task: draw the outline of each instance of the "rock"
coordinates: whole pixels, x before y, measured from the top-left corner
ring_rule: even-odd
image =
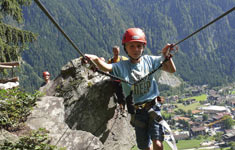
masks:
[[[69,150],[81,150],[85,149],[90,150],[99,150],[103,149],[103,145],[97,137],[88,132],[70,129],[68,125],[65,122],[64,115],[64,104],[63,106],[64,99],[62,98],[50,96],[46,96],[41,98],[40,99],[37,103],[37,105],[32,112],[32,113],[28,118],[26,125],[28,125],[31,129],[36,130],[40,128],[44,128],[48,130],[49,131],[49,135],[52,139],[51,144],[56,145],[60,147],[65,147]]]
[[[16,87],[20,86],[19,85],[19,82],[9,82],[5,83],[0,83],[0,89],[10,89]]]
[[[175,87],[179,87],[181,85],[181,81],[173,74],[163,71],[162,70],[161,75],[158,81],[160,84],[165,84],[174,88]]]
[[[65,147],[69,150],[81,150],[86,149],[97,150],[101,149],[108,150],[127,150],[136,145],[134,129],[129,124],[130,116],[122,117],[118,112],[117,105],[114,98],[114,89],[109,78],[105,76],[95,73],[81,65],[81,59],[74,59],[64,66],[62,67],[60,75],[44,87],[48,90],[45,96],[40,99],[27,121],[27,125],[32,129],[45,128],[50,131],[50,136],[53,138],[51,143],[63,147]]]

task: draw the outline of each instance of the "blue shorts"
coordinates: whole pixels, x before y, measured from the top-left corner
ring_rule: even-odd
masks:
[[[156,140],[163,141],[164,139],[164,130],[162,126],[156,120],[152,120],[152,118],[150,118],[148,113],[145,109],[141,109],[136,111],[135,120],[135,129],[136,135],[137,145],[139,149],[145,149],[151,146],[151,140]],[[155,109],[155,111],[159,113],[159,112],[160,111]]]

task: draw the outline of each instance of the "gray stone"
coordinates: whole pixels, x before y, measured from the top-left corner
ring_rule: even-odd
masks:
[[[97,150],[101,149],[108,150],[129,150],[134,144],[136,146],[134,130],[129,124],[130,116],[122,117],[119,112],[113,95],[114,89],[109,78],[100,74],[93,72],[82,65],[80,59],[74,59],[64,66],[62,67],[60,75],[44,88],[47,88],[46,96],[42,97],[37,103],[37,105],[32,112],[27,121],[27,125],[32,129],[45,128],[50,131],[50,135],[52,138],[51,144],[55,144],[58,146],[65,147],[69,150]]]
[[[10,141],[15,142],[18,140],[18,137],[15,135],[3,129],[1,129],[0,132],[0,144],[1,146],[4,142],[6,140]]]

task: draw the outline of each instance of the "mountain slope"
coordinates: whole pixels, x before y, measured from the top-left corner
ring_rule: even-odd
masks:
[[[234,6],[235,0],[227,0],[222,2],[219,0],[207,0],[189,1],[185,0],[163,1],[147,0],[149,1],[139,0],[121,0],[115,1],[105,0],[101,1],[81,0],[77,1],[73,0],[68,1],[56,0],[47,1],[43,0],[41,1],[58,22],[65,31],[84,53],[92,53],[107,58],[111,55],[111,46],[116,45],[121,46],[121,39],[125,30],[130,27],[141,27],[146,33],[148,41],[146,51],[148,53],[156,54],[166,43],[175,43],[209,22]],[[208,84],[211,86],[217,86],[235,80],[235,61],[233,61],[234,54],[235,34],[235,13],[233,12],[179,45],[179,52],[174,58],[177,68],[177,75],[190,84]],[[29,51],[25,51],[23,55],[24,60],[31,66],[39,77],[44,70],[49,70],[54,78],[58,73],[61,66],[70,60],[79,56],[76,51],[35,4],[33,4],[30,9],[24,9],[25,19],[25,28],[40,34],[37,42],[31,46]],[[29,84],[27,80],[23,85]],[[38,88],[38,85],[32,88]]]

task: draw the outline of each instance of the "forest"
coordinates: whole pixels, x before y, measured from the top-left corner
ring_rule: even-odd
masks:
[[[125,30],[130,27],[137,27],[141,28],[145,31],[147,38],[147,46],[144,53],[157,55],[166,43],[175,43],[192,33],[201,27],[235,6],[235,0],[229,0],[224,1],[218,0],[199,0],[195,1],[181,0],[168,1],[158,0],[119,0],[115,1],[107,0],[98,1],[86,0],[72,0],[66,1],[60,0],[40,1],[83,53],[91,53],[107,59],[112,56],[112,45],[120,45],[122,55],[125,55],[121,43],[122,36]],[[214,23],[191,38],[186,40],[179,45],[179,51],[173,58],[177,68],[175,75],[187,83],[193,85],[200,85],[207,84],[211,87],[223,85],[235,81],[235,63],[234,59],[235,31],[235,14],[234,11],[218,21]],[[78,53],[50,21],[33,0],[31,5],[26,7],[22,6],[23,11],[24,23],[17,26],[22,29],[30,31],[37,35],[37,39],[28,45],[25,51],[22,51],[22,57],[23,63],[20,73],[19,71],[21,84],[26,90],[31,91],[39,88],[42,81],[42,72],[47,70],[51,73],[53,78],[59,75],[61,67],[72,59],[79,57]],[[2,21],[7,24],[12,24],[12,20],[7,18]]]

